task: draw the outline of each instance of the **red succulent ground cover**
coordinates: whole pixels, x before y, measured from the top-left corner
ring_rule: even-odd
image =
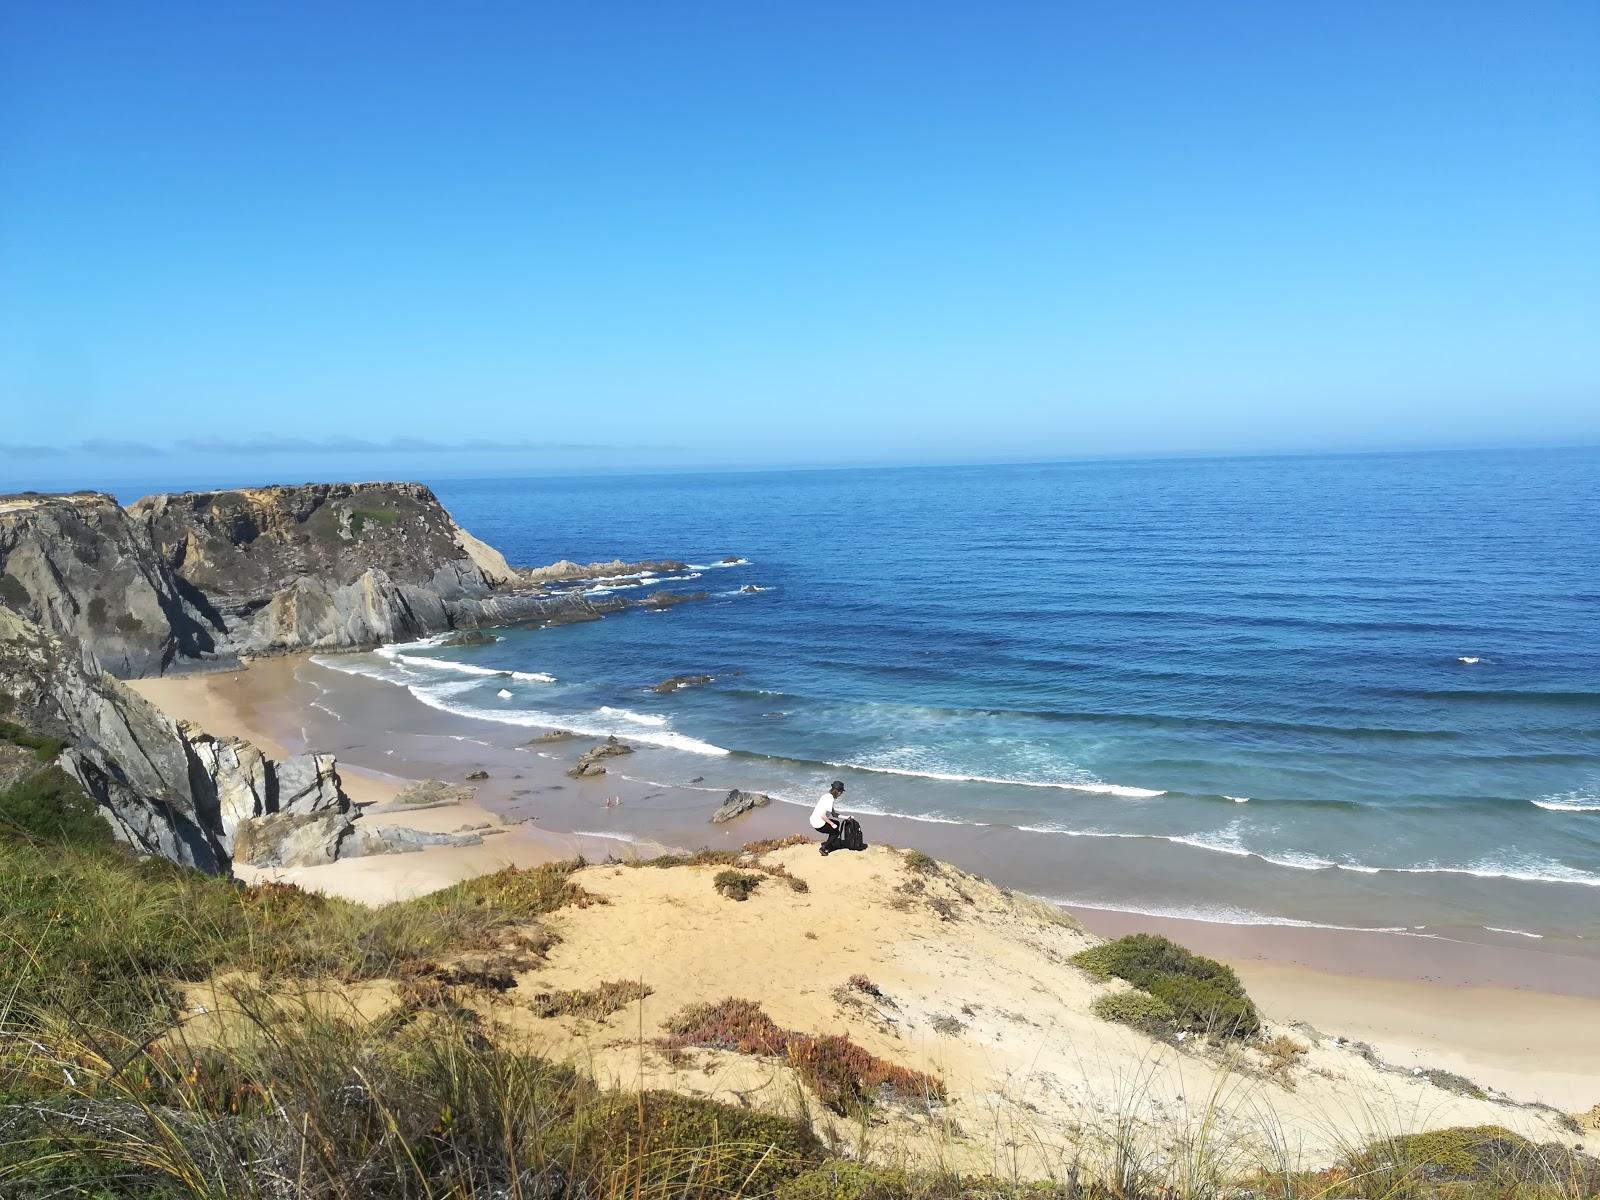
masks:
[[[813,1035],[781,1029],[755,1002],[729,997],[717,1003],[690,1005],[668,1021],[665,1043],[671,1049],[695,1047],[719,1049],[757,1056],[786,1058],[832,1110],[842,1113],[878,1102],[931,1102],[945,1100],[945,1087],[937,1077],[882,1060],[841,1035]]]

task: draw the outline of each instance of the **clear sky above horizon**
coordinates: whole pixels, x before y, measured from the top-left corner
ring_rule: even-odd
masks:
[[[8,3],[0,25],[0,489],[162,478],[224,481],[1600,442],[1600,4],[1525,3],[391,5]]]

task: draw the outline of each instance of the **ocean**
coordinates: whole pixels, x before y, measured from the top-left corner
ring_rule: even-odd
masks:
[[[649,748],[652,782],[750,787],[807,806],[831,778],[845,780],[847,810],[914,818],[1036,891],[1065,902],[1214,920],[1445,931],[1454,936],[1600,942],[1600,450],[1556,450],[434,482],[460,524],[504,551],[514,564],[671,557],[692,565],[667,580],[616,579],[591,587],[708,592],[705,602],[543,630],[513,629],[485,648],[417,646],[323,661],[403,686],[434,709],[505,725],[616,734]],[[714,683],[661,696],[649,685],[678,673],[710,673]]]

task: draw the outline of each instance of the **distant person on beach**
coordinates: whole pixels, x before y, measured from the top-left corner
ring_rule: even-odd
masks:
[[[836,849],[844,848],[844,842],[841,836],[842,823],[836,808],[837,801],[843,795],[845,788],[842,781],[835,780],[818,801],[811,814],[810,823],[814,830],[825,835],[819,851],[824,856]]]

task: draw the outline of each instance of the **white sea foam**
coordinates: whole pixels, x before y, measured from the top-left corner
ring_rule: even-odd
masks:
[[[1332,924],[1279,916],[1226,905],[1188,906],[1136,906],[1058,897],[1043,897],[1056,905],[1097,911],[1118,912],[1156,917],[1193,920],[1216,924],[1274,926],[1345,931],[1407,934],[1411,936],[1430,936],[1412,933],[1404,927],[1373,927]]]
[[[1250,798],[1245,796],[1238,796],[1224,795],[1224,798],[1233,802],[1242,804],[1250,802]]]
[[[1549,811],[1566,812],[1600,812],[1600,796],[1592,792],[1571,791],[1552,795],[1530,801],[1533,805]]]
[[[421,702],[437,709],[461,716],[530,728],[563,729],[582,735],[599,737],[618,736],[633,742],[702,755],[720,757],[730,752],[726,749],[690,736],[665,729],[626,724],[603,712],[588,714],[557,714],[518,708],[496,710],[459,702],[454,698],[456,694],[433,688],[412,686],[408,690]]]
[[[601,706],[598,711],[604,715],[635,724],[653,727],[665,727],[668,723],[668,718],[660,715],[635,712],[627,709],[608,706]]]
[[[555,683],[555,677],[545,672],[527,672],[486,667],[443,658],[405,654],[392,647],[383,647],[374,652],[380,657],[409,667],[424,668],[480,677],[507,677],[521,681]],[[338,669],[344,669],[342,664]]]
[[[1463,664],[1470,665],[1475,665],[1481,662],[1481,657],[1477,656],[1459,656],[1457,661]]]
[[[1509,928],[1482,926],[1485,931],[1519,936],[1532,939],[1542,940],[1545,935],[1522,930]]]
[[[691,571],[700,571],[750,565],[750,559],[738,558],[730,562],[721,562],[710,564],[686,564]]]
[[[506,689],[502,689],[497,692],[497,697],[503,699],[509,699],[513,698],[513,693]]]
[[[414,667],[427,668],[481,676],[492,676],[506,673],[502,671],[447,659],[405,654],[391,647],[381,647],[375,653],[380,657]]]
[[[968,782],[998,785],[1067,790],[1110,795],[1126,798],[1152,798],[1164,795],[1164,791],[1112,784],[1099,781],[1074,782],[1058,781],[1038,781],[951,773],[849,762],[837,762],[829,760],[824,765],[846,769],[951,782]]]

